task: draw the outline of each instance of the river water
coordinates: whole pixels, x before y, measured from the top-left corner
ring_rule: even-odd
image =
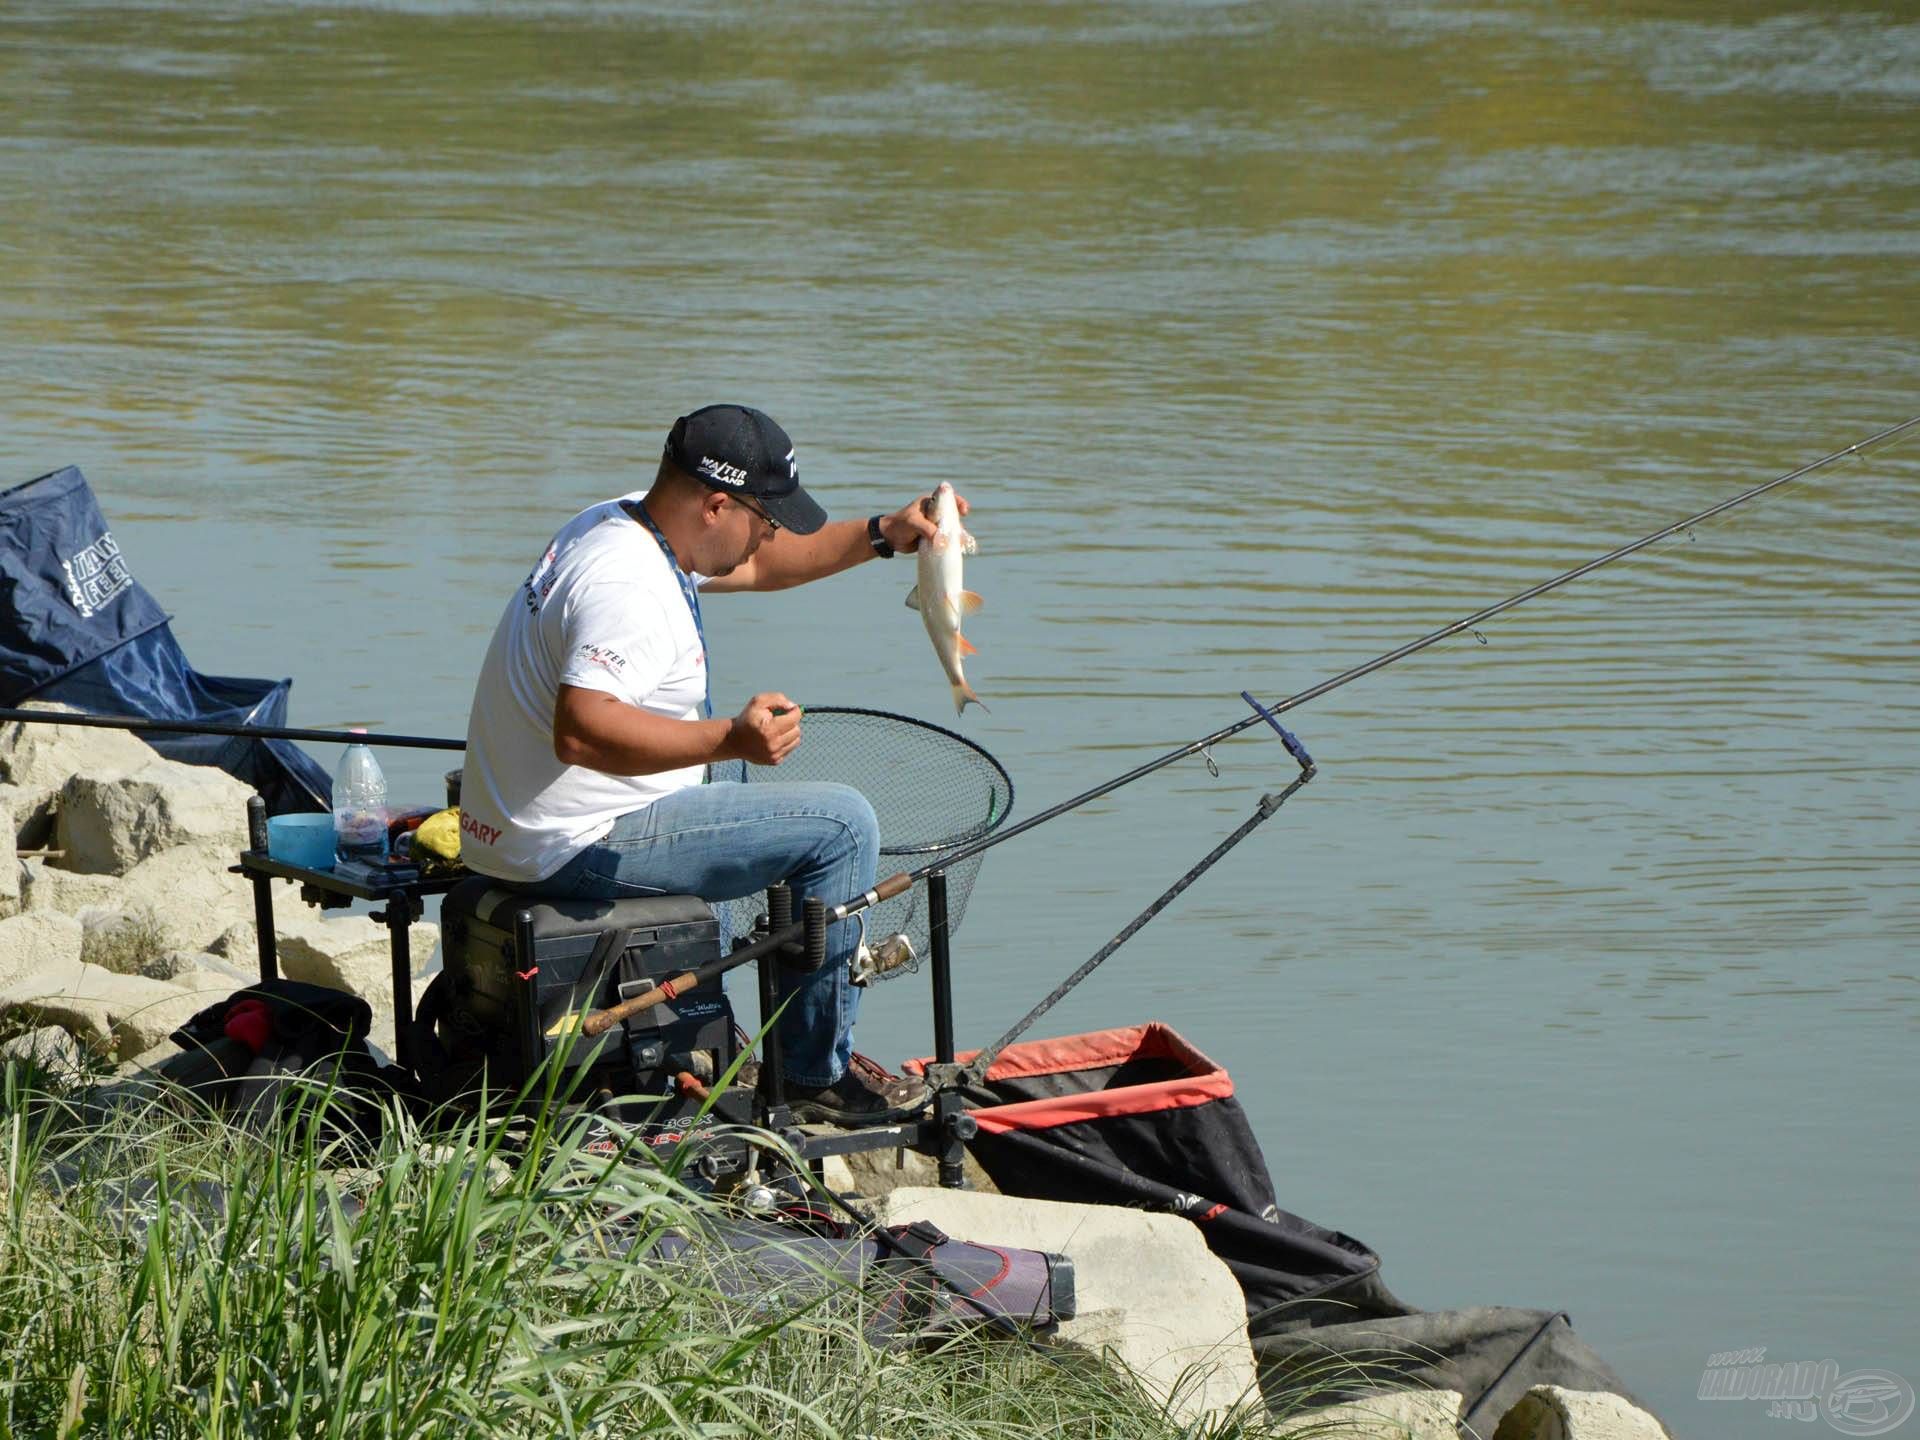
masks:
[[[763,687],[954,723],[1007,763],[1026,814],[1243,715],[1241,688],[1280,697],[1678,517],[1920,411],[1920,22],[1868,5],[1192,4],[211,4],[8,0],[0,6],[0,359],[9,483],[76,462],[199,667],[296,679],[293,721],[457,736],[496,615],[561,517],[646,479],[672,417],[717,397],[763,405],[794,433],[804,478],[836,513],[859,516],[951,479],[977,506],[973,682],[993,708],[956,723],[896,563],[798,592],[708,606],[720,707]],[[1051,1033],[1165,1018],[1233,1071],[1288,1207],[1365,1239],[1412,1302],[1561,1307],[1682,1435],[1753,1435],[1766,1404],[1695,1399],[1709,1353],[1740,1348],[1920,1377],[1914,1043],[1920,1038],[1920,747],[1916,747],[1920,444],[1828,472],[1293,713],[1322,776],[1046,1020]],[[1280,747],[1251,734],[1103,800],[991,855],[957,941],[962,1040],[990,1040],[1287,777]],[[928,1050],[922,982],[903,979],[870,997],[860,1042],[889,1059]],[[440,758],[394,753],[388,771],[403,799],[434,799]]]

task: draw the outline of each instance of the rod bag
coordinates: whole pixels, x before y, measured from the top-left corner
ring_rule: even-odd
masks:
[[[17,707],[30,698],[97,714],[239,725],[284,726],[291,682],[203,675],[190,665],[156,599],[135,579],[79,468],[70,466],[0,492],[0,706]],[[178,761],[218,766],[257,788],[272,813],[325,811],[331,802],[329,773],[296,745],[286,741],[215,735],[151,735],[143,737],[156,751]]]

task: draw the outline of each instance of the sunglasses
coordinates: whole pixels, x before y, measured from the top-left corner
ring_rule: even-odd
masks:
[[[776,533],[782,528],[780,522],[757,504],[748,502],[744,497],[737,495],[728,497],[761,519]]]

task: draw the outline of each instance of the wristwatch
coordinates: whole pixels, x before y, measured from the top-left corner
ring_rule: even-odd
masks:
[[[876,514],[870,517],[867,523],[868,540],[876,555],[885,560],[895,557],[896,550],[885,538],[881,529],[881,515]]]

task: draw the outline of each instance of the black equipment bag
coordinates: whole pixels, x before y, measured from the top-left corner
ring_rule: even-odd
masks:
[[[158,1075],[194,1090],[236,1115],[244,1125],[264,1132],[292,1106],[311,1105],[309,1113],[332,1136],[371,1143],[381,1134],[384,1102],[410,1099],[410,1076],[379,1063],[367,1045],[373,1013],[363,997],[317,985],[275,977],[252,985],[198,1011],[170,1037],[182,1050],[156,1066]],[[255,1012],[252,1022],[242,1027],[234,1017],[243,1009]]]
[[[1407,1311],[1378,1278],[1379,1258],[1359,1241],[1279,1208],[1263,1156],[1234,1094],[1230,1076],[1168,1027],[1152,1024],[1022,1043],[1003,1051],[967,1100],[980,1131],[968,1146],[998,1188],[1008,1195],[1168,1211],[1192,1220],[1244,1289],[1252,1332]],[[923,1073],[928,1060],[906,1067]]]

